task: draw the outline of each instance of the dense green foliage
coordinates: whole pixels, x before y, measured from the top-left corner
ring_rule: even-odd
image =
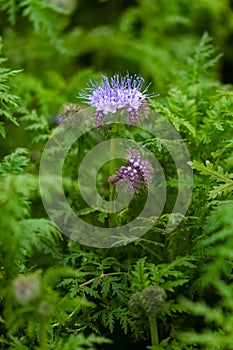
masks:
[[[167,1],[148,0],[128,1],[23,0],[0,0],[0,25],[2,40],[0,60],[0,136],[1,140],[0,181],[0,309],[0,349],[80,350],[129,348],[138,349],[214,349],[233,350],[232,326],[233,290],[232,268],[233,260],[233,218],[233,103],[232,74],[225,69],[233,65],[232,49],[228,44],[233,32],[232,3],[228,0],[214,0],[190,2],[185,0]],[[56,117],[64,112],[64,103],[82,104],[77,96],[90,79],[99,80],[102,74],[111,75],[116,72],[127,73],[141,73],[149,86],[149,92],[160,93],[160,97],[150,97],[150,107],[170,122],[179,133],[187,146],[191,159],[189,165],[194,171],[194,185],[190,207],[180,225],[171,233],[166,232],[166,225],[170,217],[177,193],[177,172],[166,146],[169,140],[141,135],[137,128],[119,128],[118,135],[137,140],[142,147],[147,147],[157,158],[165,171],[168,193],[164,210],[156,224],[142,237],[118,247],[106,248],[94,248],[79,244],[64,236],[47,216],[40,197],[39,170],[41,156],[46,143],[57,126]],[[75,211],[87,221],[102,226],[108,226],[107,215],[87,207],[76,186],[77,166],[83,156],[96,142],[94,131],[70,148],[64,167],[64,186],[68,199]],[[118,225],[131,220],[138,209],[138,196],[118,217]],[[154,304],[156,290],[163,296],[163,307]],[[99,192],[106,196],[106,184],[100,176]],[[113,134],[111,128],[107,128],[103,137],[110,138]],[[55,184],[52,174],[47,186]]]

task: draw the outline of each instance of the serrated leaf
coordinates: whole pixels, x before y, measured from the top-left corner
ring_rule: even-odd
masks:
[[[146,258],[142,258],[138,260],[135,266],[134,270],[131,271],[132,279],[131,278],[132,290],[135,291],[140,291],[146,287],[150,284],[149,277],[149,273],[148,268],[146,265]]]
[[[174,287],[175,289],[178,285],[179,286],[183,285],[189,281],[188,279],[177,279],[179,280],[169,281],[162,284],[162,285],[165,290],[172,292],[174,292]]]
[[[0,164],[0,174],[9,173],[13,174],[17,174],[23,171],[26,166],[28,165],[29,161],[29,153],[28,149],[24,148],[17,148],[15,151],[10,154],[5,156]]]
[[[223,182],[225,183],[217,186],[214,186],[214,190],[211,190],[209,194],[212,199],[218,196],[219,195],[226,195],[231,192],[232,192],[233,188],[233,173],[229,173],[225,172],[221,166],[218,166],[216,170],[213,164],[211,164],[207,159],[206,164],[199,163],[199,162],[194,160],[195,161],[189,163],[193,167],[191,168],[198,170],[201,174],[205,175],[210,176],[210,178],[218,182]]]

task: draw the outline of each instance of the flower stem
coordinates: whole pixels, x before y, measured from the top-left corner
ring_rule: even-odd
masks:
[[[154,346],[158,346],[159,344],[158,337],[157,324],[156,317],[149,316],[149,320],[151,336],[152,347]]]
[[[111,185],[110,186],[110,194],[109,196],[111,213],[109,213],[109,219],[108,223],[110,228],[115,227],[116,222],[115,205],[114,201],[115,199],[116,194],[115,187]],[[110,141],[110,158],[109,173],[110,177],[115,171],[115,164],[114,160],[115,154],[114,156],[115,147],[115,143],[113,137],[117,132],[117,124],[113,124],[112,129],[112,135]]]
[[[111,185],[110,192],[110,204],[111,212],[109,214],[109,228],[115,227],[116,217],[116,215],[114,211],[115,210],[115,206],[113,202],[115,198],[115,188],[112,186]]]
[[[126,274],[130,274],[127,272],[114,272],[110,273],[103,273],[99,276],[93,278],[79,285],[79,287],[82,287],[87,285],[91,283],[97,279],[99,279],[97,278],[101,279],[107,276],[112,276]]]
[[[46,318],[42,316],[40,320],[40,350],[48,350],[48,346],[47,331],[47,320]]]

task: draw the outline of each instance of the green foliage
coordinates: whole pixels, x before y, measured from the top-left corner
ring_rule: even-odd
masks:
[[[232,14],[230,1],[211,0],[191,2],[186,0],[166,1],[145,0],[124,2],[105,1],[45,0],[0,0],[0,27],[4,45],[1,49],[5,58],[0,57],[0,133],[4,140],[0,152],[0,309],[0,349],[74,350],[79,349],[139,348],[175,350],[204,349],[233,349],[232,332],[233,286],[232,282],[233,250],[232,201],[233,179],[232,171],[233,99],[232,85],[222,83],[233,81],[225,67],[231,58]],[[181,136],[189,151],[191,160],[189,166],[194,169],[194,184],[192,200],[185,217],[179,211],[170,215],[178,193],[177,169],[168,148],[177,146],[177,141],[153,136],[137,127],[120,126],[117,132],[108,126],[97,134],[94,130],[82,136],[79,141],[74,143],[66,156],[63,169],[63,185],[67,200],[75,213],[88,223],[102,227],[109,227],[109,215],[90,206],[85,202],[77,185],[77,174],[81,162],[88,152],[101,141],[114,137],[128,138],[137,142],[142,149],[148,148],[160,163],[165,175],[167,188],[166,203],[162,213],[150,230],[141,238],[120,235],[116,245],[106,249],[84,246],[63,235],[58,228],[47,216],[40,197],[39,166],[44,147],[58,124],[57,118],[64,109],[64,104],[73,105],[75,110],[80,110],[78,95],[90,80],[99,81],[103,73],[109,75],[118,71],[141,74],[149,86],[148,92],[158,92],[161,96],[149,97],[149,106],[172,124]],[[146,193],[140,193],[117,216],[116,224],[120,225],[132,221],[139,212]],[[105,199],[110,197],[107,179],[109,172],[108,165],[99,170],[97,182],[99,194]],[[148,315],[132,312],[129,301],[136,295],[145,297]],[[157,318],[158,346],[150,346],[150,324],[147,316]],[[155,299],[152,292],[162,290],[166,295],[164,312],[153,309]],[[167,233],[166,228],[169,219],[179,220],[182,215],[183,220],[174,231]],[[49,173],[46,188],[56,190],[58,178]],[[138,230],[143,229],[144,221],[137,217]],[[59,143],[50,151],[55,160]],[[147,222],[154,222],[154,217],[148,217]],[[184,177],[184,186],[190,181]],[[74,122],[70,129],[78,127]],[[61,211],[53,214],[59,217]],[[78,227],[72,227],[76,234]],[[87,177],[92,171],[87,169]]]
[[[210,198],[214,198],[218,196],[225,195],[232,192],[233,190],[233,173],[224,173],[223,167],[219,166],[218,166],[216,171],[213,164],[212,164],[208,161],[206,161],[206,165],[204,165],[196,161],[195,160],[192,164],[192,168],[198,170],[201,174],[209,176],[211,179],[216,181],[217,182],[222,183],[216,186],[213,186],[213,190],[210,191]]]
[[[93,334],[86,337],[85,338],[83,334],[78,334],[77,336],[71,335],[68,339],[64,341],[60,340],[55,344],[54,345],[56,349],[57,350],[77,350],[75,349],[85,350],[88,346],[88,349],[92,350],[96,349],[96,345],[100,345],[112,342],[108,340],[103,337],[93,335]]]
[[[2,205],[1,210],[1,220],[0,224],[1,230],[1,247],[2,251],[1,260],[2,271],[1,286],[1,296],[6,292],[3,287],[7,285],[19,270],[19,266],[23,261],[23,253],[20,247],[20,241],[24,236],[24,234],[20,228],[19,221],[29,216],[29,200],[32,196],[33,191],[37,190],[38,183],[34,176],[30,174],[22,174],[23,169],[28,163],[28,151],[24,149],[17,149],[15,152],[5,157],[1,164],[0,187],[0,200]],[[16,262],[12,267],[12,261]]]
[[[0,124],[0,135],[5,138],[6,135],[4,123],[4,118],[9,119],[9,120],[17,125],[17,122],[15,117],[13,117],[13,109],[17,107],[17,101],[18,97],[14,95],[10,92],[9,86],[6,83],[16,74],[20,72],[17,70],[9,70],[11,69],[1,67],[0,70],[0,115],[1,119]],[[0,64],[2,65],[6,60],[5,58],[0,57]],[[0,37],[0,54],[2,51],[2,40]]]
[[[17,12],[21,11],[23,16],[26,16],[33,26],[36,32],[40,32],[38,31],[45,32],[52,44],[62,51],[64,50],[63,40],[59,39],[59,35],[64,28],[67,22],[63,16],[66,15],[66,11],[61,7],[57,6],[51,1],[44,0],[40,1],[36,0],[26,0],[19,2],[13,0],[8,1],[2,1],[1,8],[7,12],[8,17],[11,24],[14,25],[16,21]]]
[[[29,161],[29,152],[27,149],[21,148],[17,148],[14,152],[4,157],[0,165],[0,174],[9,174],[9,173],[13,174],[17,174],[19,173],[28,165]]]
[[[217,349],[233,349],[233,344],[231,335],[232,321],[232,295],[233,291],[232,276],[232,231],[233,227],[232,222],[232,217],[233,203],[230,201],[217,206],[208,219],[205,229],[205,235],[202,240],[202,244],[205,250],[205,255],[209,262],[200,278],[199,283],[201,290],[201,297],[203,298],[196,302],[192,302],[187,300],[183,300],[188,312],[203,318],[206,324],[206,328],[199,333],[194,331],[183,334],[182,338],[185,342],[190,344],[194,343],[202,345],[204,349],[216,348]],[[211,296],[208,294],[211,289],[213,292]]]

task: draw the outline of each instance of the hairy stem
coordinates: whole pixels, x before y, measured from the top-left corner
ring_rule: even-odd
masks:
[[[109,219],[108,223],[110,228],[115,227],[116,222],[115,205],[114,201],[115,199],[116,194],[115,187],[114,188],[111,184],[110,187],[110,194],[109,198],[110,202],[110,207],[111,211],[109,214]],[[113,139],[114,138],[111,138],[110,143],[110,158],[109,173],[110,177],[115,171],[115,164],[114,160],[115,154],[114,156],[115,147],[115,143]],[[117,131],[117,124],[114,124],[112,127],[112,137]]]
[[[85,286],[91,283],[97,278],[103,278],[107,276],[111,276],[124,274],[128,274],[128,272],[114,272],[112,273],[103,273],[99,276],[93,278],[79,285],[79,287]]]
[[[40,350],[48,350],[48,346],[47,331],[47,320],[46,318],[42,316],[40,322]]]
[[[157,324],[156,317],[149,316],[149,322],[150,326],[151,338],[152,346],[158,346],[159,344],[158,337]]]

